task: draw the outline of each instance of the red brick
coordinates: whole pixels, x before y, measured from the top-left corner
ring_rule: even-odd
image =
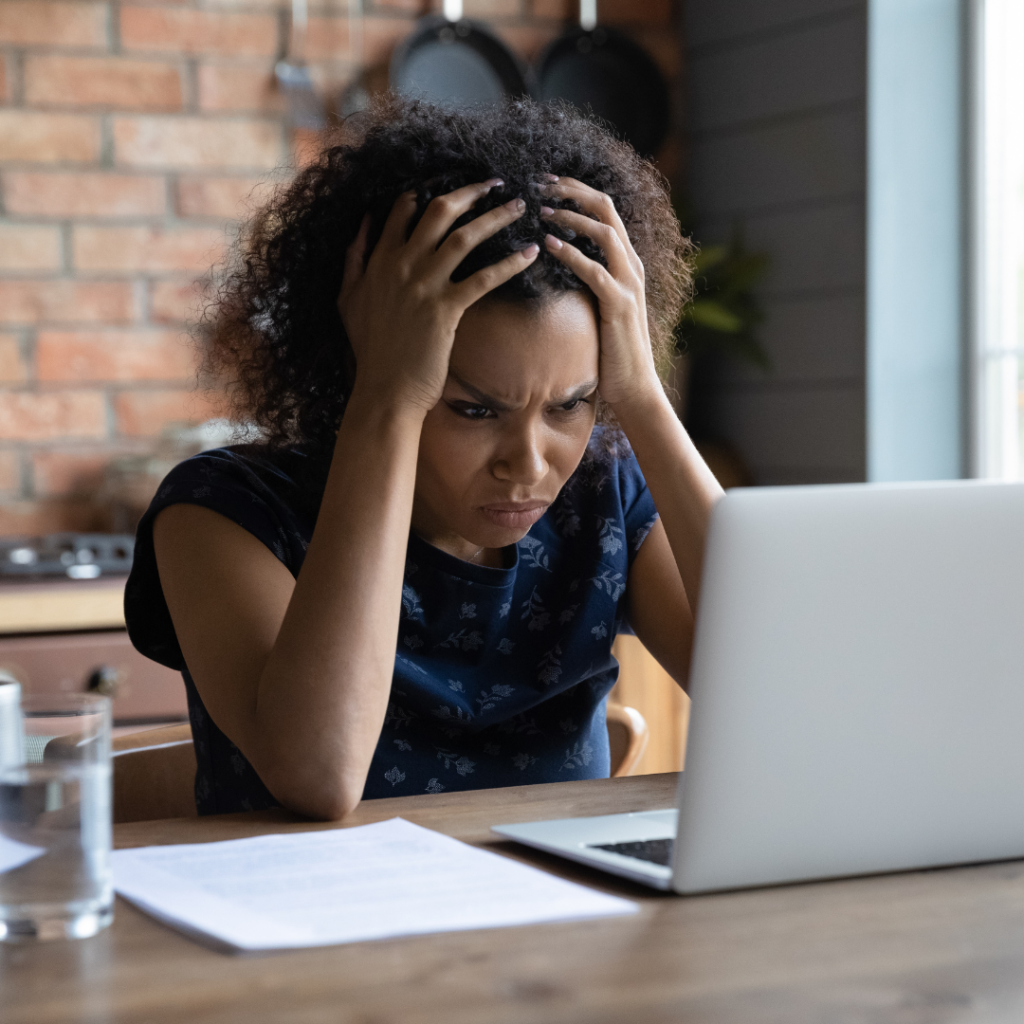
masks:
[[[464,17],[482,20],[488,20],[493,18],[514,17],[521,16],[523,9],[523,0],[464,0]]]
[[[0,332],[0,382],[7,383],[17,383],[24,382],[28,376],[27,368],[23,359],[18,335],[8,332]]]
[[[94,390],[69,391],[40,393],[30,392],[0,392],[0,440],[40,441],[59,438],[103,438],[107,431],[107,413],[105,397],[102,392]]]
[[[103,3],[65,2],[49,2],[45,0],[6,0],[0,4],[0,42],[16,44],[107,48],[107,5]]]
[[[227,403],[223,395],[191,390],[124,391],[115,396],[114,408],[118,433],[127,437],[147,437],[158,436],[170,426],[201,423],[208,419],[227,415]]]
[[[282,131],[279,122],[262,119],[213,119],[186,117],[142,117],[115,117],[113,125],[115,160],[118,164],[140,167],[199,168],[255,168],[272,169],[282,161]]]
[[[237,10],[241,9],[251,12],[257,10],[280,11],[281,5],[280,0],[202,0],[202,6],[212,9]],[[326,5],[329,6],[347,2],[347,0],[308,0],[306,8],[310,11],[314,11]],[[169,0],[173,3],[186,3],[190,0]],[[285,8],[290,11],[290,4]]]
[[[291,133],[291,161],[294,168],[301,169],[313,163],[318,157],[322,150],[322,144],[321,133],[316,129],[296,128]]]
[[[198,97],[199,108],[204,111],[217,111],[280,112],[283,108],[282,98],[276,87],[273,71],[267,64],[254,65],[238,65],[202,64],[197,71]]]
[[[126,49],[190,54],[211,53],[272,57],[278,50],[278,19],[271,14],[227,13],[182,9],[125,6],[121,10],[121,42]]]
[[[38,161],[43,162],[65,161],[84,162],[96,161],[99,157],[101,141],[99,119],[93,116],[5,109],[0,111],[0,160]]]
[[[225,243],[224,232],[218,228],[196,228],[180,229],[152,227],[105,227],[77,224],[73,229],[72,250],[74,266],[79,270],[138,273],[183,271],[204,272],[222,256]]]
[[[11,99],[11,92],[6,59],[1,53],[0,56],[0,103],[6,104]]]
[[[56,500],[52,499],[44,501],[27,501],[7,502],[0,506],[0,535],[41,535],[50,533],[70,531],[87,532],[109,529],[103,518],[103,512],[89,499],[72,499]]]
[[[371,67],[388,62],[394,47],[413,30],[414,22],[413,18],[383,17],[370,15],[363,19],[363,57],[365,66]]]
[[[28,105],[86,106],[113,107],[117,109],[174,110],[181,108],[182,95],[179,71],[175,64],[110,57],[72,57],[60,55],[30,55],[26,57],[24,66],[25,100]]]
[[[204,300],[198,282],[190,280],[186,282],[174,282],[170,281],[152,282],[150,286],[150,295],[149,318],[152,322],[183,324],[196,320],[204,305]]]
[[[269,196],[273,189],[273,183],[265,179],[232,176],[234,177],[181,178],[178,184],[178,213],[184,217],[211,217],[231,219],[241,219],[255,211]]]
[[[525,60],[532,63],[538,58],[545,47],[560,34],[557,25],[497,25],[493,27],[496,35],[508,44],[510,48]]]
[[[93,450],[81,451],[42,450],[32,454],[31,459],[33,475],[34,492],[37,497],[61,497],[94,495],[103,483],[104,473],[113,453]]]
[[[11,450],[0,451],[0,491],[11,493],[21,491],[21,464],[18,452]]]
[[[59,227],[13,224],[0,224],[0,270],[33,271],[59,269],[61,264],[61,244]]]
[[[559,20],[565,22],[573,22],[578,24],[579,16],[579,7],[576,0],[530,0],[530,12],[535,17]]]
[[[87,217],[162,216],[166,211],[166,184],[162,177],[85,172],[31,172],[9,171],[4,176],[4,201],[8,213],[60,217]]]
[[[671,29],[673,25],[673,0],[599,0],[598,13],[601,22],[611,24],[621,24],[654,25]]]
[[[598,18],[600,23],[615,24],[623,23],[665,26],[670,29],[673,25],[673,0],[598,0]],[[530,0],[530,12],[537,17],[554,19],[566,22],[578,23],[579,9],[576,0]]]
[[[126,323],[134,320],[134,304],[131,284],[124,282],[80,282],[64,280],[8,280],[0,282],[0,322],[29,324],[41,322],[60,323]]]
[[[89,381],[98,382],[152,380],[183,380],[195,371],[195,351],[189,339],[179,332],[166,330],[124,330],[115,331],[39,331],[36,344],[36,360],[38,380],[48,382]]]
[[[678,76],[680,68],[681,54],[678,38],[656,29],[648,28],[637,28],[630,32],[631,37],[646,50],[667,80],[672,81]]]
[[[373,6],[375,10],[391,10],[410,13],[416,15],[423,13],[424,3],[420,0],[374,0]]]
[[[350,57],[349,46],[348,18],[342,17],[331,17],[315,16],[309,18],[306,45],[306,58],[311,61],[321,61]]]

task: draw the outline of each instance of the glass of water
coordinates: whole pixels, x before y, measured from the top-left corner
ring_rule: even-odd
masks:
[[[0,940],[9,942],[90,937],[113,921],[113,899],[110,862],[112,828],[110,739],[111,717],[110,698],[97,694],[22,695],[19,703],[0,700],[0,852]],[[12,707],[16,709],[12,728]]]

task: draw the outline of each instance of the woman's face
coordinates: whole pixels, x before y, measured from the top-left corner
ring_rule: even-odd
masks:
[[[426,416],[421,437],[412,525],[422,538],[459,558],[472,559],[482,549],[497,549],[519,541],[548,508],[583,456],[595,421],[599,362],[599,330],[591,302],[581,293],[569,293],[533,307],[485,299],[465,311],[456,333],[443,400]]]

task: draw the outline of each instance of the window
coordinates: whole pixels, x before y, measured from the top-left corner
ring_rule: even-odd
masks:
[[[973,396],[973,468],[976,476],[1010,480],[1024,479],[1024,60],[1024,4],[1019,0],[976,0],[975,21],[974,190],[974,314],[972,374]]]

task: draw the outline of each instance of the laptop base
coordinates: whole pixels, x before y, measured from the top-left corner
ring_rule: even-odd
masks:
[[[672,874],[670,849],[677,831],[678,811],[672,808],[649,811],[493,826],[493,832],[526,845],[662,890],[671,889]]]

